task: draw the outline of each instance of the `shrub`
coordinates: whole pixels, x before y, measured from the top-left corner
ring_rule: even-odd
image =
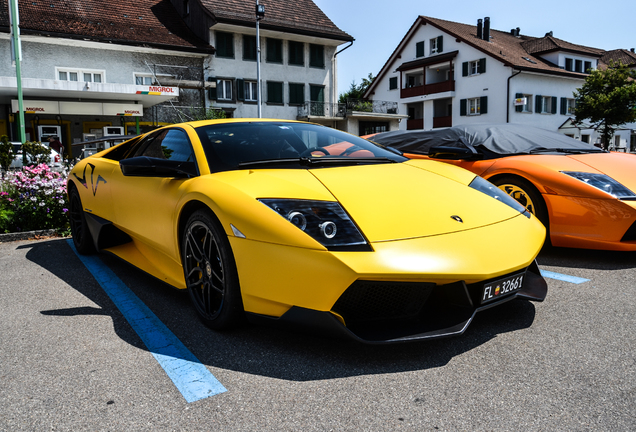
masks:
[[[55,229],[59,232],[68,231],[68,204],[66,192],[66,171],[62,173],[52,172],[48,166],[43,163],[34,167],[24,167],[22,171],[7,173],[0,195],[0,228],[7,232],[25,231],[45,229]]]

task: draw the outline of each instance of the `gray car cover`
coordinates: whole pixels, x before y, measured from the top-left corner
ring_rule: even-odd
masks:
[[[571,138],[559,133],[521,124],[503,124],[497,125],[473,124],[471,125],[460,125],[444,129],[383,132],[373,136],[370,140],[382,145],[391,147],[406,153],[429,154],[429,148],[438,146],[467,148],[471,146],[481,153],[495,153],[499,155],[524,154],[535,152],[554,150],[556,152],[600,152],[601,150],[590,144]]]

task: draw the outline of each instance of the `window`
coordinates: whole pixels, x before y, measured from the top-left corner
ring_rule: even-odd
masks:
[[[478,98],[470,98],[472,99],[468,99],[468,110],[467,114],[470,115],[476,115],[480,114],[480,99]]]
[[[424,41],[422,41],[416,43],[416,57],[421,57],[425,56],[424,49]]]
[[[535,113],[552,114],[556,114],[557,106],[557,97],[537,95],[535,97]]]
[[[188,15],[189,15],[190,11],[190,7],[189,0],[184,0],[183,5],[184,15],[183,15],[184,17]]]
[[[288,63],[291,65],[295,65],[304,66],[304,43],[301,42],[289,41],[289,58]]]
[[[266,56],[267,62],[274,63],[283,63],[282,44],[282,40],[277,39],[267,38],[267,52]]]
[[[571,98],[561,98],[561,106],[560,113],[563,115],[574,115],[575,107],[575,99]]]
[[[135,74],[135,84],[138,85],[152,85],[153,81],[153,79],[151,75],[137,74]]]
[[[234,39],[232,33],[220,32],[216,32],[216,56],[219,57],[230,58],[234,58]]]
[[[518,112],[528,113],[532,113],[532,95],[528,94],[517,93],[514,97],[518,100],[523,99],[525,103],[523,105],[519,105],[515,104],[515,111]]]
[[[592,62],[590,61],[585,61],[584,64],[584,73],[590,73],[592,69]]]
[[[303,105],[305,101],[304,92],[305,86],[304,84],[290,83],[289,86],[289,105]]]
[[[279,82],[267,81],[267,103],[274,104],[283,104],[283,83]]]
[[[103,71],[85,70],[80,70],[66,69],[56,68],[58,80],[62,81],[83,82],[92,83],[90,82],[99,83],[104,82],[103,77],[104,73]]]
[[[193,175],[198,175],[193,150],[187,135],[182,129],[168,129],[148,137],[134,145],[129,154],[125,155],[125,158],[136,156],[142,156],[169,161],[167,166],[173,166]]]
[[[565,61],[565,70],[569,71],[573,71],[574,70],[573,65],[573,59],[571,58],[566,58]]]
[[[590,135],[588,134],[584,134],[582,135],[581,136],[581,141],[585,143],[590,143]]]
[[[389,79],[389,90],[393,90],[398,88],[398,78],[396,77],[392,77],[390,78]]]
[[[487,96],[465,99],[460,99],[460,115],[464,116],[468,115],[469,116],[486,114],[488,106],[488,100]]]
[[[257,56],[256,41],[256,37],[249,35],[243,35],[243,60],[256,60]]]
[[[256,81],[249,81],[241,79],[237,79],[237,100],[245,101],[250,102],[257,102],[258,98],[258,86]]]
[[[232,80],[228,79],[218,79],[217,82],[216,92],[217,100],[233,100],[232,91]]]
[[[439,37],[431,39],[430,42],[430,55],[431,55],[443,52],[442,42],[443,40],[442,36],[439,36]]]
[[[581,73],[583,72],[583,64],[582,60],[575,60],[575,71]]]
[[[486,72],[486,57],[481,59],[462,63],[462,76],[473,76],[482,74]]]
[[[312,67],[325,68],[324,55],[324,46],[320,45],[310,44],[310,58],[309,65]]]

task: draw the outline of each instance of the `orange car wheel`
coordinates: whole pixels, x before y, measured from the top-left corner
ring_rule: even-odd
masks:
[[[507,193],[521,204],[541,221],[547,229],[549,226],[549,218],[545,202],[536,187],[526,180],[522,178],[514,176],[501,176],[490,181]]]

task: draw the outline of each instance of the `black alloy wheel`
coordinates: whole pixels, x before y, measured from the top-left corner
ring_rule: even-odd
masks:
[[[208,212],[200,210],[192,214],[187,222],[182,240],[182,256],[185,279],[188,292],[198,315],[205,325],[215,330],[228,329],[236,326],[242,319],[244,315],[241,295],[235,263],[228,240],[218,221]]]
[[[70,187],[69,199],[70,203],[69,208],[69,219],[72,237],[75,248],[81,254],[85,255],[94,253],[96,250],[91,236],[89,230],[78,190],[74,187]]]

